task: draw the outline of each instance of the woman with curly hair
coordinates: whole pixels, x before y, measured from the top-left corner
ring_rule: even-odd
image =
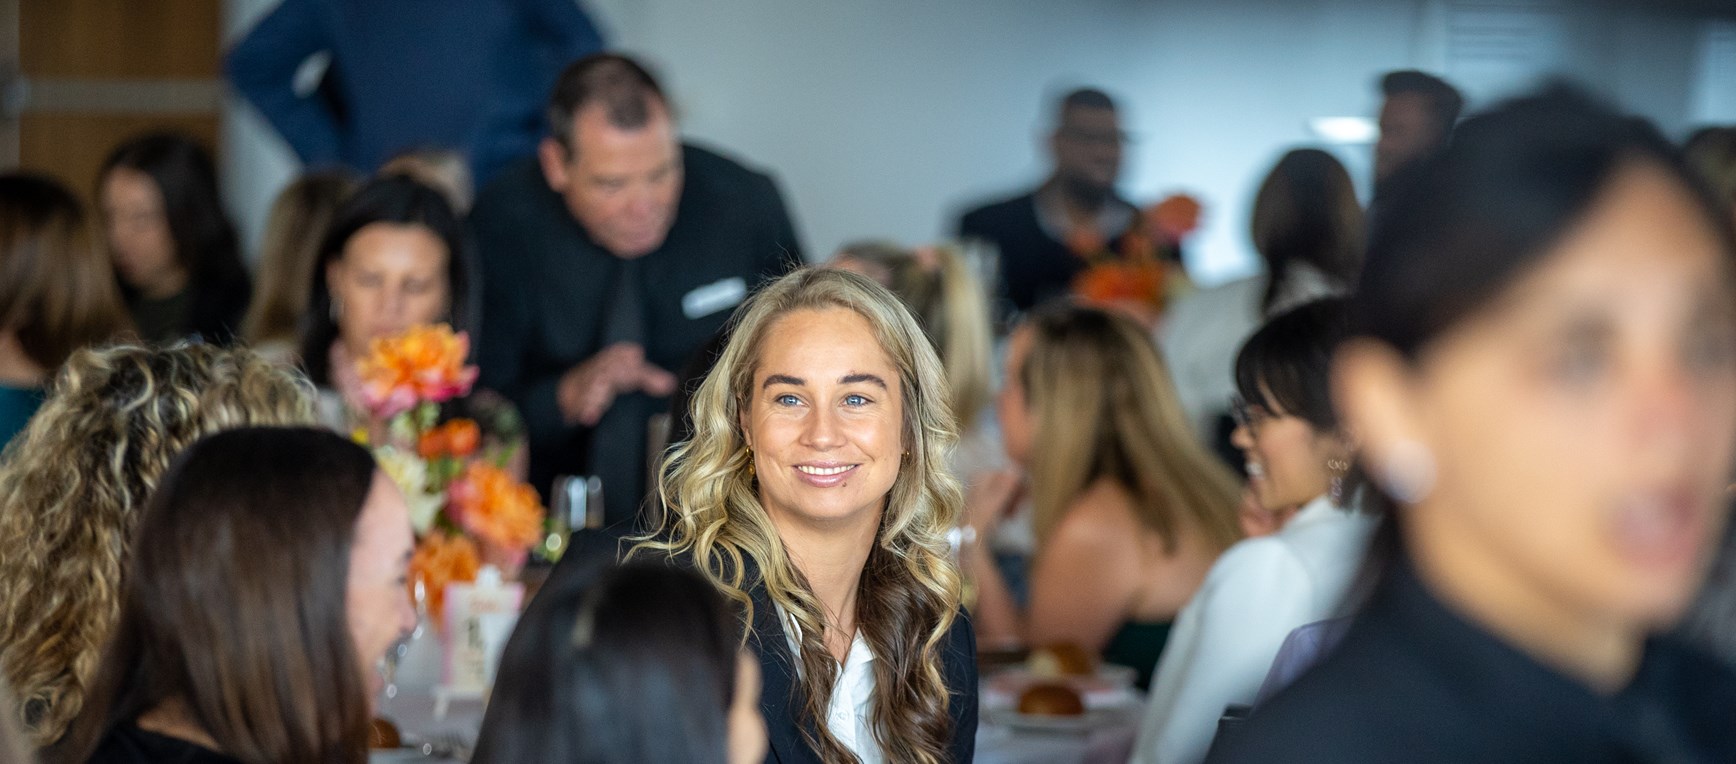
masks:
[[[663,469],[660,491],[673,519],[666,535],[635,548],[664,551],[692,565],[743,608],[749,646],[761,663],[765,683],[761,699],[775,761],[964,763],[973,757],[977,710],[974,634],[959,608],[960,578],[948,555],[947,535],[961,512],[962,490],[945,465],[957,437],[944,371],[923,330],[896,296],[863,276],[836,270],[804,269],[772,282],[741,309],[729,343],[693,399],[694,437],[674,450]]]
[[[242,426],[312,424],[312,388],[303,378],[248,351],[197,345],[157,349],[129,346],[77,351],[65,364],[41,409],[0,459],[0,569],[0,674],[17,691],[25,730],[38,746],[56,741],[79,709],[118,614],[122,578],[139,509],[174,456],[203,435]]]

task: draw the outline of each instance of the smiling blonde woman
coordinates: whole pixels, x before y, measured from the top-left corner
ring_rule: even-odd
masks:
[[[634,550],[662,550],[694,566],[744,609],[749,644],[765,672],[762,702],[777,761],[949,762],[972,759],[977,708],[974,634],[959,608],[960,577],[949,557],[946,536],[960,514],[962,491],[945,466],[957,435],[942,366],[920,327],[896,296],[863,276],[834,270],[802,269],[771,283],[742,308],[728,346],[694,398],[694,438],[673,450],[661,477],[662,497],[673,518],[666,534]]]

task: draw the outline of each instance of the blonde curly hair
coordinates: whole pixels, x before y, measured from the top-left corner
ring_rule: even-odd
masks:
[[[283,369],[248,350],[189,344],[161,349],[126,345],[75,352],[61,369],[45,403],[0,457],[0,562],[0,674],[16,690],[24,729],[38,747],[56,741],[78,712],[118,614],[122,579],[139,510],[174,456],[201,436],[245,425],[314,425],[313,386],[297,373]]]
[[[830,625],[805,576],[795,567],[757,493],[740,424],[766,333],[779,318],[798,310],[844,308],[864,317],[898,370],[904,402],[903,442],[910,454],[894,482],[860,583],[857,623],[873,654],[877,691],[869,714],[876,740],[891,762],[946,762],[952,733],[948,690],[943,676],[940,645],[959,614],[960,577],[949,555],[948,536],[962,510],[962,489],[947,467],[957,434],[945,373],[930,341],[899,298],[870,279],[840,270],[806,268],[769,283],[738,312],[728,344],[693,398],[694,437],[673,449],[662,470],[659,493],[671,516],[665,534],[634,547],[688,557],[725,595],[743,606],[749,631],[754,618],[750,590],[760,586],[799,628],[800,722],[810,746],[827,762],[858,761],[823,724],[839,668],[823,642]]]

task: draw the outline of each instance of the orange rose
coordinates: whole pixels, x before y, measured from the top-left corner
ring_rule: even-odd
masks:
[[[509,567],[515,562],[521,564],[528,549],[542,539],[545,513],[537,493],[533,488],[517,481],[501,469],[479,462],[470,463],[464,473],[448,487],[448,514],[462,529],[476,537],[490,553],[491,559],[503,558]]]
[[[358,363],[358,373],[361,379],[363,403],[374,417],[385,419],[407,410],[422,402],[439,403],[468,393],[478,373],[477,367],[464,364],[469,349],[467,335],[454,333],[448,325],[417,326],[399,335],[372,341],[369,354]]]
[[[1159,264],[1148,262],[1144,263],[1104,263],[1091,267],[1079,275],[1074,284],[1075,292],[1084,300],[1095,303],[1134,301],[1157,305],[1161,303],[1164,278],[1165,274]]]
[[[425,537],[416,547],[410,565],[412,588],[417,581],[423,584],[429,613],[435,624],[442,623],[445,587],[449,582],[475,582],[481,565],[479,552],[475,544],[465,536],[434,532]]]
[[[433,459],[445,456],[450,456],[461,459],[473,455],[480,445],[480,427],[471,419],[455,419],[430,430],[422,435],[418,442],[418,453],[425,459]]]

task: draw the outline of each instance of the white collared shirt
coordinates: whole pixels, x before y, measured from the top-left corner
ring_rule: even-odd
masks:
[[[874,656],[859,629],[855,634],[844,663],[832,689],[826,721],[828,732],[865,764],[884,764],[884,754],[874,737],[870,716],[875,689]],[[779,605],[778,611],[784,625],[798,679],[801,673],[799,641],[800,628]]]
[[[1198,591],[1180,613],[1156,668],[1146,712],[1131,761],[1137,764],[1192,764],[1204,759],[1226,705],[1253,703],[1283,641],[1295,628],[1331,617],[1350,586],[1376,524],[1373,516],[1336,507],[1324,495],[1305,505],[1276,534],[1242,540],[1217,559]]]

